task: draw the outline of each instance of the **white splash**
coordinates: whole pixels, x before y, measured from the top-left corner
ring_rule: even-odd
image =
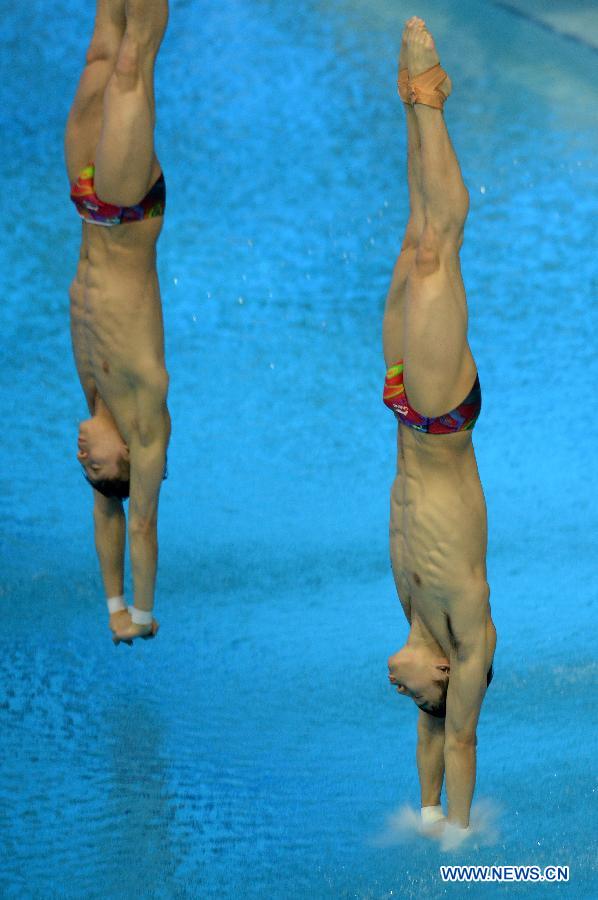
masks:
[[[388,815],[384,829],[371,840],[375,846],[384,847],[413,842],[423,838],[429,838],[431,829],[422,822],[420,811],[405,804],[394,812]],[[439,824],[432,827],[438,832]]]
[[[421,841],[435,840],[443,852],[453,851],[460,848],[471,849],[493,845],[500,839],[497,824],[501,811],[499,806],[490,800],[484,799],[475,803],[472,807],[470,819],[470,826],[467,830],[459,828],[445,821],[429,825],[422,823],[420,811],[408,805],[404,805],[387,817],[386,825],[381,832],[372,839],[374,846],[385,847]]]

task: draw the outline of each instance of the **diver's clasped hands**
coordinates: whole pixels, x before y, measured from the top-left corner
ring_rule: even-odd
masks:
[[[419,811],[408,805],[404,805],[388,817],[387,827],[374,841],[380,846],[389,846],[398,843],[407,843],[416,840],[435,841],[441,852],[454,851],[461,849],[473,849],[493,843],[497,838],[497,832],[494,826],[498,811],[488,802],[483,801],[472,808],[472,817],[467,828],[454,821],[450,821],[445,815],[440,805],[423,807]]]
[[[159,624],[156,620],[152,618],[151,624],[138,624],[134,622],[128,609],[124,609],[111,614],[109,620],[109,627],[113,634],[112,641],[117,646],[122,642],[132,647],[133,639],[140,638],[147,640],[154,638],[159,630]]]
[[[469,839],[473,833],[471,826],[464,827],[448,820],[444,814],[442,807],[438,806],[421,807],[421,820],[419,830],[422,836],[439,841],[441,849],[445,851],[457,849]]]

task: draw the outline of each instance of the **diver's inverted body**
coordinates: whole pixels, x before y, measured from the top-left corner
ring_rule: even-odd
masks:
[[[455,828],[466,829],[475,784],[476,728],[482,701],[491,676],[496,634],[490,612],[486,565],[487,532],[486,509],[472,442],[472,432],[482,404],[476,366],[467,339],[467,304],[458,260],[470,200],[443,120],[442,107],[451,89],[450,81],[439,65],[433,39],[419,18],[406,23],[399,67],[399,92],[405,104],[408,132],[410,217],[388,295],[383,330],[386,375],[384,400],[398,418],[398,467],[391,494],[390,546],[393,571],[400,600],[411,628],[406,646],[389,659],[390,682],[419,705],[417,759],[424,819],[441,819],[440,794],[445,778],[449,821]]]
[[[95,540],[110,612],[110,625],[117,641],[155,635],[158,626],[152,615],[157,562],[157,510],[170,432],[161,302],[156,266],[156,245],[162,226],[166,198],[164,181],[154,149],[154,64],[167,21],[167,0],[98,0],[94,33],[67,125],[65,145],[71,197],[83,221],[79,261],[70,292],[72,340],[77,369],[91,416],[80,425],[77,457],[94,489]],[[130,493],[128,532],[134,587],[134,605],[128,609],[124,601],[124,553],[127,528],[122,501]]]

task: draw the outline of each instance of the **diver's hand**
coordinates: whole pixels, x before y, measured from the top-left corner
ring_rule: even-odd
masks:
[[[124,621],[120,623],[118,628],[114,630],[113,641],[116,646],[122,642],[132,645],[133,639],[140,638],[146,640],[154,638],[159,630],[159,623],[154,618],[151,624],[147,625],[139,625],[132,622],[130,614],[126,611],[128,622]]]
[[[131,622],[131,618],[128,609],[124,608],[109,615],[109,627],[113,634],[113,635],[129,626]]]
[[[465,827],[460,826],[453,822],[446,820],[440,836],[440,846],[441,850],[446,851],[456,850],[472,838],[473,832],[471,826]]]
[[[422,807],[420,813],[421,819],[420,828],[420,832],[423,836],[428,837],[439,838],[443,833],[445,824],[447,820],[443,812],[441,804],[436,806],[428,806]]]

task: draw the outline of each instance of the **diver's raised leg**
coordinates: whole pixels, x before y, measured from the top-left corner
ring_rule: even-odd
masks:
[[[409,104],[403,103],[406,115],[407,133],[407,150],[408,154],[407,171],[410,211],[400,252],[394,267],[392,278],[386,301],[383,323],[383,346],[385,361],[388,368],[403,358],[403,343],[405,298],[408,272],[414,263],[416,250],[425,224],[420,155],[421,151],[418,123],[414,110]],[[404,28],[399,59],[399,73],[407,70],[407,37],[409,23]]]
[[[469,391],[475,378],[475,365],[467,340],[467,303],[460,270],[459,255],[469,204],[469,198],[441,110],[416,102],[413,108],[417,121],[420,144],[421,182],[425,220],[415,255],[415,264],[409,269],[405,315],[405,387],[411,403],[423,415],[437,416],[455,407]],[[411,81],[437,63],[438,58],[432,37],[422,23],[409,26],[407,38],[409,77]],[[448,94],[451,82],[447,79],[440,87],[441,93]]]
[[[155,60],[164,34],[168,17],[168,0],[125,0],[126,25],[113,72],[108,82],[104,96],[104,107],[102,128],[95,155],[95,186],[97,194],[103,201],[122,206],[135,205],[145,196],[157,174],[154,146],[155,107],[153,81]]]
[[[76,178],[83,167],[92,161],[100,135],[102,125],[104,93],[115,66],[125,29],[125,0],[98,0],[97,4],[93,34],[86,55],[85,64],[70,111],[66,127],[65,146],[68,173],[71,180]]]

